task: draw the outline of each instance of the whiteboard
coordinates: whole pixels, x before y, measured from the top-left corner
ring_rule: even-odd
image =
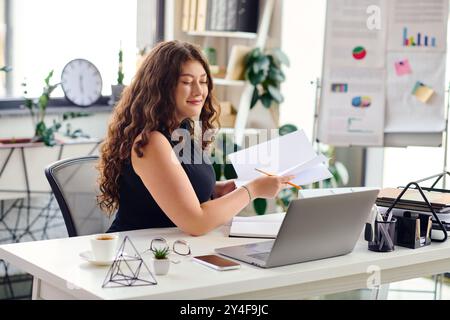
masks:
[[[407,146],[411,145],[430,146],[438,146],[442,144],[442,133],[445,129],[445,74],[448,0],[435,0],[431,2],[423,0],[328,0],[327,6],[322,81],[320,104],[318,112],[318,141],[337,146]]]

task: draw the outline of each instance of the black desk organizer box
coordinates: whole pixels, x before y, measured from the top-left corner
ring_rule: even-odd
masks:
[[[396,224],[395,237],[394,243],[396,245],[414,249],[425,246],[431,244],[431,225],[429,229],[427,225],[432,224],[432,216],[425,214],[417,214],[405,211],[402,216],[395,216],[397,220]]]
[[[410,182],[402,191],[391,206],[386,210],[385,216],[388,216],[398,202],[409,188],[418,190],[429,209],[435,220],[432,224],[432,228],[428,231],[428,225],[432,217],[427,214],[412,213],[408,211],[403,212],[403,216],[394,216],[397,218],[394,243],[396,245],[414,249],[429,245],[433,242],[445,242],[447,239],[447,231],[440,220],[432,206],[422,190],[444,192],[449,193],[450,190],[440,189],[434,188],[441,178],[450,173],[448,172],[443,172],[443,173],[419,180],[415,182]],[[431,238],[431,229],[437,229],[442,231],[444,235],[443,239],[435,239]],[[437,178],[430,188],[424,187],[420,187],[419,183],[429,180],[435,178]],[[421,224],[419,228],[417,228],[417,223]],[[414,186],[416,188],[410,188]]]

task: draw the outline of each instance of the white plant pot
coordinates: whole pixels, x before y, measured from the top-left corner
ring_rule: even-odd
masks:
[[[170,265],[170,260],[168,259],[153,259],[153,268],[156,275],[165,275],[168,273]]]

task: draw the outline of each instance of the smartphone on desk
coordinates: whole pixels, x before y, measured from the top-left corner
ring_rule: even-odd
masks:
[[[216,255],[204,255],[200,256],[194,256],[193,259],[194,261],[220,271],[231,270],[240,268],[240,264],[229,259]]]

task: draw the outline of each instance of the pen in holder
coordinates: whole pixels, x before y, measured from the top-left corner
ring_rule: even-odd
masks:
[[[381,252],[389,252],[395,250],[395,233],[397,218],[393,218],[389,221],[379,220],[375,220],[374,225],[366,222],[365,238],[368,242],[368,249],[372,251]]]
[[[431,239],[432,217],[426,214],[413,213],[408,211],[404,211],[402,216],[397,216],[397,232],[396,243],[397,245],[414,249],[429,245],[431,244]]]

